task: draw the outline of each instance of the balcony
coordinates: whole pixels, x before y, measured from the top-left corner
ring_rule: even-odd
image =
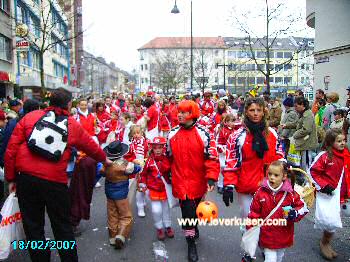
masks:
[[[307,0],[306,3],[306,22],[308,26],[315,29],[315,10],[317,5],[316,0]]]

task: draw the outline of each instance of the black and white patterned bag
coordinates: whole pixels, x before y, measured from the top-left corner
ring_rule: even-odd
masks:
[[[68,116],[56,116],[53,111],[49,111],[35,124],[32,132],[28,140],[27,144],[31,151],[38,154],[43,157],[52,161],[58,162],[67,146],[68,130]]]

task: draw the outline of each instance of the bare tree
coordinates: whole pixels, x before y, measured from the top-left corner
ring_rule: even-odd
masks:
[[[79,32],[78,34],[68,33],[68,25],[74,21],[74,15],[70,17],[60,14],[58,15],[53,3],[47,0],[41,0],[37,1],[32,1],[33,9],[37,11],[37,16],[40,20],[34,20],[31,18],[25,22],[28,26],[30,31],[28,35],[21,37],[30,43],[30,45],[35,47],[39,54],[41,89],[42,94],[46,93],[45,80],[45,75],[44,62],[45,54],[49,51],[54,52],[61,47],[58,45],[64,45],[68,48],[60,50],[65,50],[66,54],[60,54],[66,56],[69,48],[69,41],[74,39],[83,34],[83,32]],[[16,24],[17,25],[24,23],[24,22],[22,17],[12,17]]]
[[[272,67],[270,63],[274,47],[277,43],[278,38],[287,37],[304,30],[296,29],[294,27],[302,18],[301,14],[296,14],[294,10],[290,10],[285,1],[273,1],[265,0],[260,9],[258,5],[255,9],[256,13],[252,13],[251,11],[243,12],[234,7],[234,23],[245,36],[245,43],[241,48],[247,52],[248,61],[252,61],[256,64],[256,68],[265,78],[267,90],[270,93],[270,77],[283,69],[285,65],[290,64],[295,58],[295,54],[305,49],[305,45],[300,45],[296,42],[295,48],[291,56]],[[259,28],[258,23],[262,23],[265,25],[265,29],[264,33],[258,32],[252,28]],[[257,49],[261,50],[263,56],[258,58],[254,51]],[[253,26],[249,24],[253,20],[255,20],[255,25]]]
[[[204,93],[205,88],[213,84],[211,80],[212,80],[211,76],[214,68],[213,64],[208,62],[213,60],[210,53],[204,49],[198,49],[194,50],[194,78],[202,93]]]
[[[177,89],[180,85],[185,83],[188,78],[189,74],[188,65],[186,62],[186,56],[182,54],[175,50],[167,50],[165,51],[153,51],[156,53],[152,56],[155,57],[153,72],[153,76],[152,80],[158,87],[162,88],[164,94],[168,92],[173,89],[175,93]]]

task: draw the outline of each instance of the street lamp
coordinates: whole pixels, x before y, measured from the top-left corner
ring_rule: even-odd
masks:
[[[190,77],[191,83],[191,92],[192,94],[193,82],[193,39],[192,22],[192,0],[191,1],[191,6],[190,4],[191,9],[190,9],[191,31],[191,36],[190,38],[191,42],[190,49],[191,53],[190,58],[190,71],[191,79]],[[171,11],[172,14],[176,14],[180,13],[180,12],[178,8],[175,0],[175,3],[173,9]]]

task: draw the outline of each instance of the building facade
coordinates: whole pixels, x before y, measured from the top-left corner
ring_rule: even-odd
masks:
[[[266,87],[266,78],[258,69],[266,71],[266,51],[257,39],[253,39],[249,44],[245,38],[227,37],[193,37],[193,72],[194,78],[193,87],[191,91],[189,78],[190,50],[190,38],[182,37],[162,37],[154,39],[138,49],[140,57],[139,76],[139,83],[142,91],[152,88],[158,91],[163,89],[157,85],[161,81],[156,81],[159,64],[159,60],[163,60],[163,68],[171,67],[170,57],[179,62],[172,66],[178,68],[182,65],[187,73],[179,85],[178,92],[186,92],[190,91],[197,92],[205,90],[216,90],[223,88],[237,94],[243,94],[257,86]],[[312,99],[313,89],[313,53],[314,43],[312,38],[302,38],[293,37],[277,39],[270,47],[270,79],[271,93],[278,95],[284,95],[297,89],[303,89]],[[167,74],[169,70],[164,69],[162,74]],[[171,57],[168,53],[175,54]]]
[[[308,26],[315,29],[315,46],[314,55],[315,69],[314,73],[315,83],[315,89],[323,89],[327,92],[334,91],[340,94],[340,103],[345,105],[346,97],[346,89],[350,84],[350,76],[349,72],[350,64],[350,5],[350,1],[346,0],[339,0],[335,1],[327,0],[306,0],[306,22]]]
[[[14,63],[14,53],[13,48],[14,44],[14,39],[13,22],[11,18],[12,14],[13,6],[13,1],[9,0],[0,0],[0,62],[0,98],[4,98],[9,95],[9,96],[13,97],[14,93],[14,88],[15,77],[13,73],[15,64]]]
[[[82,72],[85,76],[81,84],[83,95],[94,93],[96,97],[101,97],[104,95],[108,95],[113,92],[125,92],[127,87],[128,73],[120,69],[113,63],[107,63],[103,57],[96,57],[92,54],[86,51],[83,52],[82,67]]]

